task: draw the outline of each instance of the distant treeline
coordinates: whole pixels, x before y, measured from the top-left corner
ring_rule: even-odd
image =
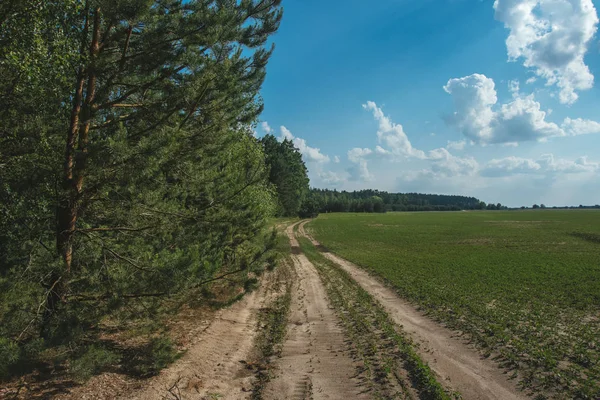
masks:
[[[474,197],[451,195],[446,195],[411,193],[391,193],[375,190],[365,190],[349,192],[324,189],[311,189],[311,198],[319,212],[375,212],[398,211],[451,211],[488,209],[492,210],[505,209],[506,207],[500,204],[487,204]]]
[[[588,206],[581,205],[577,206],[554,206],[550,207],[543,204],[539,205],[535,204],[530,208],[535,209],[600,209],[600,205],[597,204],[593,206],[590,205]],[[529,207],[523,206],[521,206],[520,209],[529,209]]]

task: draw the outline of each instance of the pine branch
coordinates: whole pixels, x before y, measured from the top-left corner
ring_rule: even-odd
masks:
[[[123,227],[103,227],[93,228],[81,229],[77,229],[73,232],[98,232],[121,231],[128,231],[133,232],[142,231],[157,227],[158,226],[155,225],[151,226],[147,226],[139,228]]]

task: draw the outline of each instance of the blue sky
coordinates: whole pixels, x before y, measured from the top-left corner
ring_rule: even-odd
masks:
[[[340,1],[284,0],[284,19],[274,39],[276,47],[262,92],[265,108],[256,134],[271,133],[280,138],[291,138],[302,152],[308,168],[312,186],[351,190],[369,188],[398,192],[422,192],[473,195],[487,202],[499,202],[513,206],[537,204],[557,205],[600,204],[600,89],[597,83],[600,73],[600,44],[597,33],[599,0],[381,0],[374,2],[352,0]]]

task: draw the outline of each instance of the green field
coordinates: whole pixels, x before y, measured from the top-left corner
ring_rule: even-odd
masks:
[[[527,388],[571,398],[600,398],[600,210],[528,210],[439,213],[338,214],[321,215],[307,226],[313,234],[328,249],[377,273],[394,286],[403,297],[417,304],[435,318],[469,335],[487,354],[498,359]]]

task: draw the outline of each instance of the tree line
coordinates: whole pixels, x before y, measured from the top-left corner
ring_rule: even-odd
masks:
[[[472,210],[494,210],[507,209],[502,204],[487,204],[476,198],[463,196],[413,193],[391,193],[375,190],[361,190],[352,192],[312,188],[307,203],[310,203],[315,212],[327,213],[332,212],[363,212],[410,211],[449,211]]]

